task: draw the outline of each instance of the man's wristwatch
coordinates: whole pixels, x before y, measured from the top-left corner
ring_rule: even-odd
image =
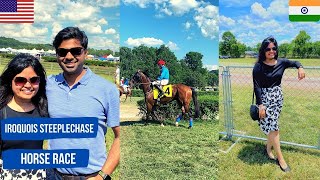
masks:
[[[102,180],[111,180],[111,177],[107,174],[105,174],[101,169],[98,174],[104,179]]]

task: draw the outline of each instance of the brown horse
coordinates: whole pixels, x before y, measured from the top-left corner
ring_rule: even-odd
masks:
[[[189,121],[189,128],[191,128],[193,124],[193,121],[189,106],[192,98],[195,108],[195,113],[194,118],[200,117],[199,116],[199,107],[197,99],[196,91],[192,88],[183,84],[173,84],[172,87],[172,97],[167,97],[165,96],[161,98],[160,103],[161,104],[166,104],[174,100],[175,100],[179,103],[178,104],[182,106],[182,114],[178,115],[176,121],[176,126],[178,126],[179,121],[182,119],[185,114],[188,114],[190,118]],[[137,71],[134,75],[131,80],[132,83],[136,84],[140,85],[139,86],[143,91],[145,96],[145,100],[147,111],[147,115],[146,122],[147,122],[150,115],[155,119],[158,120],[158,118],[154,111],[156,107],[156,99],[154,99],[154,95],[153,93],[151,81],[149,77],[141,71]],[[163,119],[161,122],[161,126],[163,126]]]
[[[121,86],[117,85],[117,89],[118,87],[120,98],[123,94],[127,95],[125,97],[124,103],[127,99],[129,95],[130,98],[130,102],[131,101],[132,91],[130,86],[127,86],[126,91],[125,90],[123,86]]]

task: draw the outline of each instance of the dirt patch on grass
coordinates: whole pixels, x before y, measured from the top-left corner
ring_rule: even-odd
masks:
[[[141,120],[141,116],[137,114],[139,113],[138,107],[136,103],[137,99],[136,98],[132,98],[131,102],[128,98],[126,102],[124,102],[124,97],[121,98],[120,109],[120,120],[121,122],[126,121],[137,121]]]

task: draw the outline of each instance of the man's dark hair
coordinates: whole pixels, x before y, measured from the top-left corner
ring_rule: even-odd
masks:
[[[60,45],[62,42],[62,41],[70,39],[75,39],[79,40],[81,44],[84,49],[87,49],[88,41],[88,39],[84,31],[82,31],[77,27],[67,27],[63,29],[55,36],[53,43],[54,48],[55,46],[56,51]]]
[[[13,98],[12,81],[16,75],[22,72],[25,68],[32,67],[35,72],[40,78],[40,80],[39,89],[37,93],[31,100],[38,110],[40,115],[43,117],[47,117],[48,115],[48,109],[46,91],[46,73],[43,67],[39,61],[38,59],[31,55],[27,54],[19,54],[16,56],[10,61],[0,77],[0,109],[4,108],[11,100]]]

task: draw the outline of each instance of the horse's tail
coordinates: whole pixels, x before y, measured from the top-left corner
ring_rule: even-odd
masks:
[[[197,93],[194,88],[191,88],[192,92],[192,97],[195,108],[195,114],[194,118],[198,118],[200,114],[199,106],[197,98]]]

